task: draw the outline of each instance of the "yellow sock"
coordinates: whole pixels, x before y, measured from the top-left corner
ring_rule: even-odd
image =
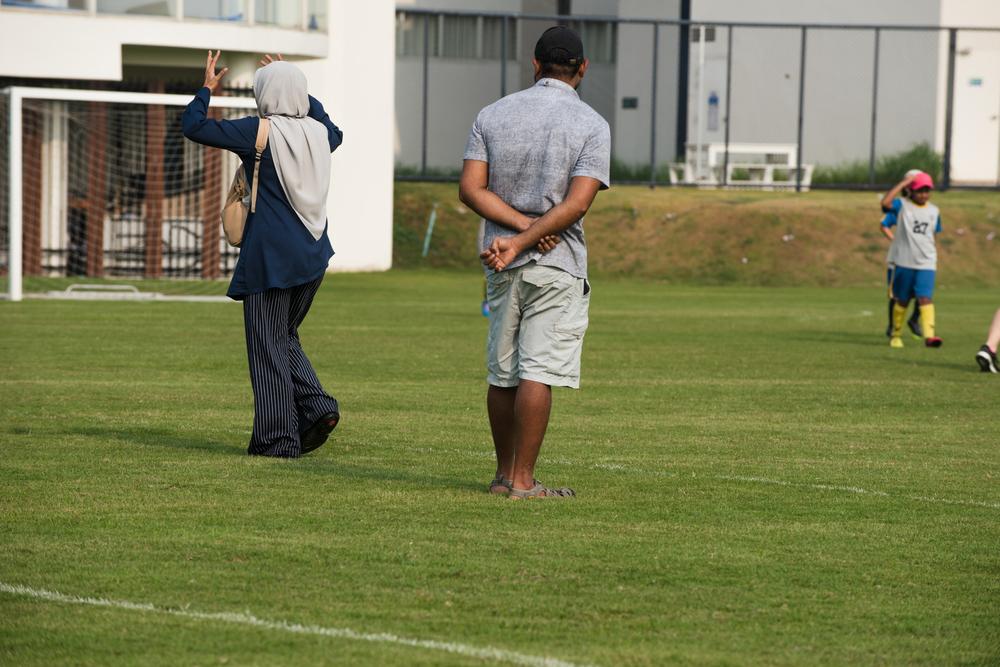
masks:
[[[893,306],[893,310],[892,323],[893,321],[892,337],[899,337],[906,317],[907,308],[896,302]]]
[[[932,304],[921,305],[919,306],[921,322],[925,338],[935,338],[935,306]]]

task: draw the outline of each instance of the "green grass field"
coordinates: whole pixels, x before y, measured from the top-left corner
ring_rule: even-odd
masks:
[[[0,302],[0,663],[23,665],[527,664],[660,665],[986,665],[1000,662],[1000,453],[996,409],[1000,378],[979,373],[973,359],[998,300],[995,290],[941,289],[937,301],[943,349],[887,348],[883,289],[684,287],[614,278],[596,279],[581,392],[559,391],[538,474],[546,483],[576,487],[576,500],[513,502],[484,493],[493,472],[484,405],[484,319],[478,313],[482,281],[474,272],[396,271],[379,275],[329,276],[301,333],[320,376],[342,403],[345,419],[326,447],[291,463],[243,456],[252,412],[239,305],[215,303]],[[44,597],[45,591],[156,607]]]

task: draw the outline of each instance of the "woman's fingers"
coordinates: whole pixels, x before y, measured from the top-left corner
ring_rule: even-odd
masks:
[[[207,78],[215,76],[215,69],[220,56],[221,56],[221,50],[218,51],[213,55],[210,49],[207,56],[205,72]]]

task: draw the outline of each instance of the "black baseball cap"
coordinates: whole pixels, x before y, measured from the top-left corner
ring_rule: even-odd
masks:
[[[536,44],[534,55],[539,62],[572,65],[581,65],[584,60],[584,53],[582,41],[578,34],[569,27],[559,25],[547,29],[541,36]]]

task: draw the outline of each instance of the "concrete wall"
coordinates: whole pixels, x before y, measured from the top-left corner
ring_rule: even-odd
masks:
[[[501,87],[500,60],[478,60],[431,58],[429,64],[428,91],[428,131],[427,164],[429,168],[441,170],[457,170],[461,168],[462,158],[468,133],[477,114],[483,107],[500,98]],[[400,57],[397,61],[394,141],[395,157],[397,165],[408,167],[420,167],[422,154],[422,106],[423,66],[421,57]],[[508,62],[508,94],[519,90],[519,79],[516,61]]]
[[[334,270],[353,271],[385,270],[391,267],[392,255],[394,96],[395,60],[394,7],[389,2],[356,2],[352,0],[331,0],[329,7],[329,49],[325,58],[299,63],[309,78],[311,90],[325,105],[331,117],[344,132],[344,143],[333,156],[331,186],[328,207],[331,241],[337,253],[330,264]],[[364,54],[364,65],[359,67],[358,54]]]
[[[613,144],[614,158],[628,165],[645,165],[649,163],[652,132],[652,120],[653,26],[621,24],[618,31],[618,50],[616,66],[616,80],[617,92],[614,117],[609,119],[613,126]],[[657,164],[673,162],[676,150],[675,142],[677,110],[677,87],[679,30],[675,27],[660,26],[658,40],[656,142]],[[680,0],[620,0],[618,10],[621,18],[649,18],[678,19],[680,10]],[[638,109],[624,109],[621,101],[627,97],[638,98]]]

